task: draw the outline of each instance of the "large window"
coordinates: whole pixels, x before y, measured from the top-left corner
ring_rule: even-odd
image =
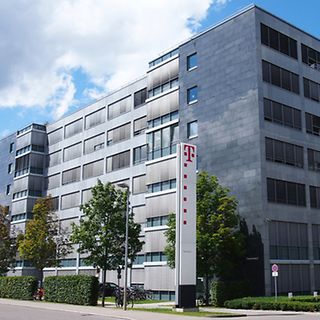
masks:
[[[167,215],[165,216],[159,216],[155,217],[147,218],[147,227],[153,227],[167,225],[168,221],[168,217]]]
[[[81,118],[71,123],[66,125],[65,128],[65,138],[67,138],[79,133],[82,132],[83,124],[83,119]]]
[[[196,68],[198,63],[197,62],[197,53],[194,53],[188,56],[187,57],[187,70],[190,71]]]
[[[62,174],[62,185],[64,185],[80,181],[80,167],[77,167],[72,169],[64,171]]]
[[[301,130],[301,111],[295,108],[273,101],[269,99],[264,98],[264,116],[265,120],[280,124],[281,125],[290,127],[296,129]]]
[[[134,93],[134,108],[137,108],[145,104],[145,103],[147,96],[147,88],[145,88],[143,89],[138,91]]]
[[[131,109],[131,96],[128,96],[116,102],[109,105],[108,108],[108,119],[110,120],[115,118],[130,111]]]
[[[147,160],[147,146],[145,145],[141,146],[140,146],[133,149],[133,163],[134,165],[138,164],[143,163]]]
[[[299,76],[296,74],[280,67],[263,60],[262,65],[263,81],[270,83],[274,85],[282,88],[289,91],[299,94]]]
[[[312,234],[313,246],[313,250],[314,260],[320,260],[320,225],[318,224],[316,225],[312,225]]]
[[[113,144],[126,140],[130,138],[130,130],[131,126],[130,123],[128,123],[123,125],[108,131],[107,136],[107,144],[109,145]]]
[[[173,88],[178,86],[179,84],[178,78],[171,80],[160,85],[155,87],[148,91],[148,96],[149,98],[155,96],[159,94],[167,91]]]
[[[104,159],[102,159],[88,164],[85,164],[83,167],[83,179],[85,179],[98,176],[103,174],[104,170]]]
[[[158,126],[174,120],[179,119],[179,111],[173,111],[173,112],[166,114],[148,121],[148,128],[158,127],[156,126]]]
[[[134,136],[142,134],[145,130],[147,126],[147,117],[145,116],[135,120],[134,121],[133,127],[134,126],[133,130]]]
[[[176,179],[170,179],[172,180],[168,180],[155,183],[151,184],[150,183],[147,187],[149,193],[151,193],[163,191],[176,188]]]
[[[132,193],[135,194],[143,193],[146,192],[146,175],[140,175],[142,176],[133,177],[133,189]]]
[[[179,51],[179,49],[175,49],[171,51],[156,59],[150,62],[149,63],[149,67],[152,67],[163,62],[164,61],[165,61],[170,58],[176,55],[178,55]]]
[[[302,62],[319,71],[320,71],[320,52],[307,46],[303,44],[301,44]]]
[[[62,159],[62,150],[58,150],[60,151],[57,151],[48,155],[48,166],[51,167],[52,167],[61,163]]]
[[[295,59],[297,59],[297,41],[271,28],[263,24],[261,24],[261,43],[267,46],[287,55]]]
[[[190,104],[197,102],[198,98],[198,88],[199,87],[195,86],[194,87],[187,89],[187,103]]]
[[[176,152],[176,145],[179,139],[179,128],[177,124],[161,129],[160,130],[154,131],[148,134],[147,133],[148,156],[148,160],[150,160],[165,156]]]
[[[106,114],[106,109],[104,108],[101,109],[96,111],[90,114],[85,117],[85,129],[89,129],[90,128],[98,125],[105,122]]]
[[[59,187],[60,187],[60,173],[57,174],[53,175],[52,175],[47,178],[47,188],[48,190],[53,189]]]
[[[49,133],[48,134],[48,141],[49,145],[52,145],[62,140],[63,138],[63,129],[62,127],[60,128],[55,130]]]
[[[107,158],[107,172],[127,167],[131,166],[130,165],[130,150],[127,150],[127,151],[113,155],[113,156]]]
[[[84,154],[88,154],[104,148],[105,144],[105,135],[106,134],[102,133],[98,135],[88,139],[84,141]]]
[[[146,253],[146,262],[154,262],[167,261],[167,256],[162,252],[148,252],[150,253]]]
[[[307,79],[308,78],[303,78],[304,86],[304,95],[305,97],[318,102],[320,101],[320,84],[311,80]]]
[[[316,171],[320,171],[320,151],[318,151],[311,149],[307,149],[308,159],[308,166],[309,170]]]
[[[289,165],[295,166],[303,169],[303,147],[285,142],[265,137],[266,159],[270,161],[283,163]]]
[[[196,121],[192,121],[187,124],[187,135],[188,139],[190,139],[194,138],[198,136],[198,122]]]
[[[79,198],[80,192],[73,192],[75,193],[65,194],[67,195],[62,195],[61,200],[61,210],[67,209],[79,206]]]
[[[79,157],[82,155],[82,143],[80,142],[64,149],[64,154],[63,158],[65,162]]]
[[[312,186],[309,187],[310,195],[310,204],[311,208],[315,208],[320,209],[320,187]]]
[[[308,238],[307,225],[308,224],[277,221],[270,221],[269,224],[270,253],[270,259],[299,260],[308,260]]]
[[[307,133],[312,134],[319,136],[320,134],[320,117],[313,115],[314,114],[305,113],[306,123],[306,131]]]
[[[282,204],[287,204],[299,206],[306,206],[306,202],[305,185],[293,182],[285,181],[271,178],[267,178],[267,191],[268,201],[277,203]]]

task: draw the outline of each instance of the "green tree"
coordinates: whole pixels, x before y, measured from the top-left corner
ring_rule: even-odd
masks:
[[[197,194],[197,229],[196,233],[197,239],[197,275],[205,278],[205,303],[209,304],[209,279],[215,275],[222,280],[231,280],[237,277],[237,264],[243,260],[244,251],[243,247],[243,238],[239,231],[239,226],[240,220],[237,211],[237,201],[234,196],[229,195],[229,189],[220,185],[216,176],[210,176],[207,172],[202,172],[198,175],[196,192]],[[168,225],[169,227],[166,233],[168,245],[165,250],[168,257],[168,262],[171,267],[174,267],[175,249],[175,217],[171,214]]]
[[[61,258],[62,258],[71,250],[65,232],[59,228],[59,223],[56,215],[54,214],[52,200],[50,196],[45,198],[41,198],[37,200],[33,208],[33,219],[27,222],[26,227],[25,234],[20,234],[18,238],[18,249],[21,259],[29,260],[34,267],[40,272],[40,285],[42,285],[43,275],[43,269],[46,267],[58,267]]]
[[[15,260],[16,252],[16,241],[10,231],[10,221],[8,218],[8,210],[4,207],[0,205],[0,276],[5,275],[14,264]]]
[[[116,270],[118,266],[124,264],[125,240],[125,218],[127,203],[128,192],[120,190],[110,183],[104,184],[99,179],[98,182],[92,189],[92,199],[80,206],[80,210],[85,214],[84,218],[80,221],[80,225],[73,224],[73,229],[71,237],[71,242],[79,244],[79,252],[87,255],[86,263],[95,265],[103,271],[103,289],[102,304],[104,307],[104,290],[107,270]],[[143,243],[139,239],[139,235],[141,230],[141,226],[133,221],[133,215],[129,215],[128,220],[128,257],[132,262],[136,255],[142,248]]]

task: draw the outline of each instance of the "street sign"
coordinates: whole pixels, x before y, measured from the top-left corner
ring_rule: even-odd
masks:
[[[272,276],[274,277],[278,277],[278,272],[272,272]]]
[[[271,270],[272,268],[272,272],[278,272],[279,270],[279,268],[277,264],[273,264]]]

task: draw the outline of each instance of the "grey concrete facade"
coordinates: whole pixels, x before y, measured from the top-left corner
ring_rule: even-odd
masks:
[[[130,187],[132,208],[137,222],[142,224],[142,237],[146,244],[131,269],[131,283],[153,290],[161,299],[173,298],[174,284],[174,272],[168,268],[164,254],[167,213],[175,211],[175,146],[179,141],[196,144],[198,148],[198,168],[218,176],[221,183],[229,188],[239,201],[239,212],[250,228],[254,226],[260,234],[263,244],[263,267],[265,294],[272,294],[271,264],[276,263],[280,265],[279,292],[311,292],[320,290],[320,217],[320,193],[315,187],[320,187],[319,173],[316,160],[311,161],[311,153],[320,160],[320,142],[315,123],[312,128],[313,135],[307,127],[307,114],[320,117],[320,53],[319,64],[302,62],[302,45],[320,52],[320,40],[253,5],[203,33],[195,36],[161,57],[151,62],[145,77],[112,93],[93,104],[46,126],[48,166],[40,175],[43,179],[42,195],[50,194],[57,202],[57,213],[64,228],[79,220],[81,216],[78,206],[90,198],[89,190],[99,178],[102,182],[126,182]],[[4,194],[6,185],[13,183],[16,193],[21,191],[22,178],[5,173],[7,162],[14,161],[12,154],[4,151],[15,138],[18,145],[20,136],[10,136],[0,141],[2,162],[0,166],[5,178],[1,183],[0,203],[11,205],[10,197]],[[62,268],[46,270],[46,274],[96,273],[94,269],[83,265],[81,258],[75,251],[62,262]],[[289,36],[288,45],[293,51],[287,55],[286,48],[276,49],[261,42],[262,24],[274,31],[268,31],[270,36],[278,33],[280,43]],[[266,101],[274,101],[284,120],[271,121],[266,113]],[[277,153],[280,144],[284,158],[271,159],[267,154],[266,145],[274,142],[273,153]],[[293,108],[300,118],[300,127],[293,127],[294,115],[288,116],[283,105]],[[265,80],[263,60],[270,65],[270,81]],[[13,199],[12,217],[21,213],[14,204],[27,199]],[[306,97],[306,83],[310,80],[312,89],[313,99]],[[197,121],[197,134],[189,135],[190,123]],[[188,67],[189,57],[194,54],[197,58],[194,67]],[[108,281],[116,282],[116,272],[109,272]],[[147,89],[147,96],[136,97],[136,92]],[[193,87],[196,91],[196,99],[187,97]],[[298,79],[299,93],[294,92],[294,79]],[[23,230],[24,220],[13,223]],[[273,79],[279,73],[279,84]],[[289,158],[293,149],[293,163]],[[42,134],[32,129],[33,135]],[[297,158],[302,154],[303,161]]]

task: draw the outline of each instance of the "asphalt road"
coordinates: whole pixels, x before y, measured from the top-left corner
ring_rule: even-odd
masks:
[[[118,320],[122,318],[105,316],[101,316],[88,313],[83,313],[66,311],[54,310],[43,309],[30,307],[17,306],[1,304],[0,307],[0,320]]]

